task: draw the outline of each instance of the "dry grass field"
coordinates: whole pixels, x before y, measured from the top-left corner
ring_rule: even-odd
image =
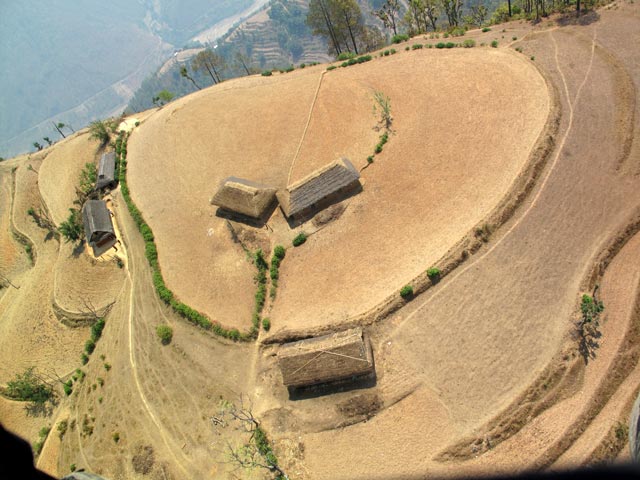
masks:
[[[287,245],[301,229],[311,235],[303,246],[286,250],[276,299],[266,304],[273,326],[252,343],[235,343],[206,333],[181,319],[157,298],[142,239],[117,188],[110,198],[125,263],[121,270],[113,261],[94,260],[81,248],[52,239],[25,214],[30,207],[47,209],[57,223],[66,218],[81,167],[96,157],[96,144],[80,133],[42,152],[0,164],[0,272],[18,286],[0,288],[0,381],[4,383],[29,365],[66,380],[79,367],[85,374],[68,398],[57,385],[58,403],[48,416],[29,416],[21,403],[0,398],[0,423],[34,443],[45,424],[54,427],[37,465],[61,477],[74,465],[113,479],[268,478],[264,471],[233,470],[228,449],[243,442],[244,431],[220,420],[220,405],[248,398],[289,478],[380,478],[551,469],[628,459],[629,451],[616,436],[640,387],[640,165],[638,93],[640,86],[640,8],[623,0],[575,22],[549,18],[536,26],[518,22],[466,34],[480,43],[499,39],[499,48],[404,51],[360,65],[326,72],[326,66],[232,80],[139,115],[128,142],[128,179],[131,195],[155,233],[163,276],[180,299],[228,327],[248,329],[253,305],[255,268],[229,229],[250,249]],[[343,154],[361,169],[378,141],[372,96],[376,90],[390,96],[394,119],[389,144],[362,173],[363,191],[342,203],[333,220],[323,226],[313,220],[291,229],[278,209],[262,229],[219,217],[209,202],[221,180],[230,174],[282,188]],[[362,324],[372,345],[377,376],[350,384],[290,392],[283,386],[276,358],[281,338],[334,329],[345,321]],[[65,325],[54,313],[53,305],[80,312],[85,297],[97,306],[113,302],[102,337],[85,367],[79,357],[90,329]],[[587,361],[579,354],[575,332],[581,294],[595,291],[605,308],[593,357]],[[423,272],[436,262],[448,266],[443,279],[426,285]],[[155,331],[161,323],[173,327],[173,342],[163,347]],[[399,300],[399,288],[410,281],[421,288],[409,301]],[[483,241],[475,238],[474,229],[489,221],[493,228]],[[63,440],[58,439],[56,425],[65,419],[69,426]],[[30,242],[36,254],[32,265],[20,241]],[[406,44],[434,42],[420,37]]]

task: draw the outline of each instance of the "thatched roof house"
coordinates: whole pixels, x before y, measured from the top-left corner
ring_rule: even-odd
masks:
[[[343,380],[368,374],[374,371],[373,357],[369,341],[365,338],[361,327],[344,331],[282,345],[277,355],[280,368],[282,373],[284,385],[291,387],[307,386],[334,381]]]
[[[101,200],[89,200],[85,202],[82,211],[83,221],[86,241],[93,250],[94,256],[98,257],[104,253],[116,244],[117,240],[110,213],[106,206],[105,202]]]
[[[211,200],[211,204],[218,206],[222,209],[256,219],[260,219],[273,207],[276,200],[276,189],[247,180],[231,176],[225,179],[220,186],[217,192]]]
[[[348,194],[356,191],[361,187],[359,182],[360,174],[347,158],[342,158],[316,171],[299,181],[278,192],[277,196],[281,207],[285,215],[292,220],[303,219],[324,208],[343,199]]]
[[[102,155],[99,163],[97,180],[96,185],[96,189],[111,188],[116,185],[115,162],[115,152],[109,152]]]

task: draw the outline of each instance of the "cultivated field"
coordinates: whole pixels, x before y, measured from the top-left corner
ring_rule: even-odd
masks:
[[[640,163],[638,93],[640,86],[640,9],[633,3],[617,2],[576,22],[553,18],[536,25],[516,23],[466,33],[480,43],[499,39],[499,48],[397,50],[398,54],[325,74],[326,66],[228,81],[140,115],[128,141],[128,181],[132,197],[154,231],[163,276],[178,298],[226,326],[248,330],[254,301],[256,271],[243,248],[271,250],[275,244],[287,245],[276,298],[265,306],[273,326],[253,343],[231,342],[201,330],[176,315],[156,296],[144,243],[118,189],[110,196],[124,263],[92,259],[85,250],[49,237],[25,212],[40,207],[60,223],[73,205],[76,179],[84,163],[98,159],[97,144],[81,133],[37,154],[0,164],[0,273],[12,281],[0,290],[0,381],[4,383],[29,365],[67,381],[78,367],[85,373],[68,398],[57,383],[58,402],[47,416],[28,416],[21,403],[0,398],[0,422],[34,443],[42,426],[54,427],[37,464],[60,477],[73,465],[112,478],[268,478],[264,470],[233,470],[228,450],[242,444],[244,432],[223,420],[220,408],[245,396],[290,478],[381,478],[559,468],[629,458],[619,434],[640,387]],[[375,90],[390,96],[394,120],[389,142],[362,173],[363,192],[330,209],[334,217],[322,225],[318,218],[291,229],[278,209],[264,228],[219,217],[209,202],[221,180],[232,174],[281,188],[342,155],[363,169],[380,135],[372,109]],[[293,393],[284,388],[275,355],[283,338],[333,330],[343,323],[363,325],[373,346],[376,378]],[[575,333],[581,295],[594,292],[606,306],[592,358],[581,357]],[[63,316],[82,312],[85,298],[97,307],[114,302],[101,339],[86,366],[79,359],[90,329],[70,326]],[[163,323],[174,328],[173,342],[163,347],[154,330]],[[431,285],[424,272],[436,262],[447,275]],[[398,289],[411,282],[419,294],[402,301]],[[303,229],[311,236],[300,248],[291,247],[292,238]],[[65,419],[69,426],[61,441],[55,426]],[[407,43],[436,43],[420,37]],[[32,264],[24,244],[35,252]]]

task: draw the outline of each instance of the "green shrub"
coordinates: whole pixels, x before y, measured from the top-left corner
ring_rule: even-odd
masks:
[[[454,48],[455,47],[455,43],[451,42],[447,42],[445,45],[445,48],[450,49],[450,48]]]
[[[533,61],[535,61],[535,56],[531,56],[530,59]]]
[[[66,381],[68,382],[63,383],[63,389],[66,396],[70,396],[72,394],[73,390],[73,381],[71,380]]]
[[[338,68],[338,67],[334,65],[329,65],[331,66],[328,66],[326,70],[329,71],[333,70],[337,68]]]
[[[400,293],[401,297],[405,299],[407,299],[413,296],[414,291],[412,286],[410,285],[405,285],[405,286],[401,288]]]
[[[413,44],[411,48],[412,48],[412,50],[422,49],[423,47],[423,45],[421,44]]]
[[[94,340],[90,339],[85,342],[85,352],[90,355],[91,354],[92,354],[95,349],[95,347],[96,345]]]
[[[70,214],[66,221],[61,223],[59,229],[60,234],[64,237],[66,242],[75,241],[82,239],[84,235],[84,229],[80,212],[78,209],[70,208],[69,210]]]
[[[471,39],[465,39],[462,44],[463,47],[466,48],[471,48],[475,47],[476,43],[475,40]]]
[[[397,34],[392,37],[391,40],[392,43],[397,44],[408,40],[409,38],[409,36],[405,34]]]
[[[307,239],[307,235],[303,232],[301,232],[293,239],[292,243],[294,247],[297,247],[305,243]]]
[[[105,326],[105,320],[104,318],[100,318],[92,325],[91,330],[91,339],[95,341],[94,342],[98,340],[101,336]]]
[[[427,274],[428,276],[431,280],[435,280],[439,278],[441,274],[441,270],[436,267],[432,267],[427,270]]]
[[[393,49],[390,49],[390,54],[392,55],[397,53],[395,49],[391,48]]]
[[[449,33],[451,36],[456,37],[464,36],[466,32],[465,28],[463,27],[457,26],[450,30]]]
[[[485,28],[482,28],[482,32],[485,33],[491,31],[491,28],[487,27],[483,27]]]
[[[435,46],[437,49],[441,49],[445,48],[445,43],[441,42],[440,42],[435,45]]]
[[[410,50],[410,46],[406,46],[405,49],[405,51],[409,51]]]
[[[301,69],[304,69],[306,67],[305,63],[303,63],[299,65],[300,70]]]
[[[60,440],[62,440],[67,431],[68,427],[68,420],[61,420],[57,425],[58,437],[59,435]]]
[[[71,464],[70,466],[70,470],[71,472],[75,472],[76,468],[76,464]]]
[[[513,36],[512,39],[512,41],[517,41],[518,37],[517,36]]]
[[[114,432],[112,436],[113,441],[117,444],[119,442],[120,438],[119,432]]]
[[[265,331],[269,331],[270,330],[271,322],[269,318],[264,318],[262,321],[262,326]]]
[[[272,71],[270,70],[266,70],[262,72],[261,75],[266,77],[268,76],[272,76]]]
[[[337,60],[342,61],[348,60],[356,57],[357,56],[355,53],[349,52],[343,52],[338,55]]]
[[[87,354],[83,352],[81,355],[81,361],[82,365],[86,365],[88,363],[89,359],[88,355]]]
[[[111,367],[112,368],[111,364],[107,363],[104,363],[103,366],[106,371],[110,371]]]
[[[446,31],[443,35],[443,38],[448,38],[449,36],[449,35]]]
[[[163,345],[167,345],[171,343],[173,335],[173,331],[171,327],[165,324],[156,326],[156,332]]]
[[[295,67],[293,66],[288,67],[285,71],[285,73],[289,73],[295,70]]]
[[[498,42],[497,40],[493,40],[491,43],[491,47],[493,48],[497,48],[498,46]]]
[[[274,249],[273,256],[281,260],[285,257],[286,253],[286,249],[281,245],[276,245]]]
[[[369,165],[370,164],[374,162],[374,157],[375,156],[371,155],[367,157],[367,161]]]

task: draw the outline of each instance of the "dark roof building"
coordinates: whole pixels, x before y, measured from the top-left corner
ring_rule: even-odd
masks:
[[[287,217],[294,220],[300,220],[311,216],[318,211],[342,200],[349,194],[354,192],[361,188],[359,180],[360,176],[358,172],[348,159],[342,158],[316,171],[299,181],[278,192],[277,196],[282,210]]]
[[[262,219],[274,206],[276,199],[276,189],[247,180],[235,177],[228,177],[223,181],[215,195],[211,200],[211,204],[218,206],[222,209],[255,219]]]
[[[82,213],[86,240],[89,246],[92,247],[94,256],[100,256],[116,244],[117,240],[111,218],[111,214],[107,207],[105,202],[101,200],[87,200],[83,206]]]
[[[349,330],[286,344],[281,347],[277,355],[285,386],[294,387],[300,387],[348,379],[370,374],[374,371],[373,357],[369,341],[365,337],[361,328],[355,328]]]
[[[102,155],[99,163],[97,180],[95,189],[112,188],[116,185],[115,164],[115,152],[109,152]]]

